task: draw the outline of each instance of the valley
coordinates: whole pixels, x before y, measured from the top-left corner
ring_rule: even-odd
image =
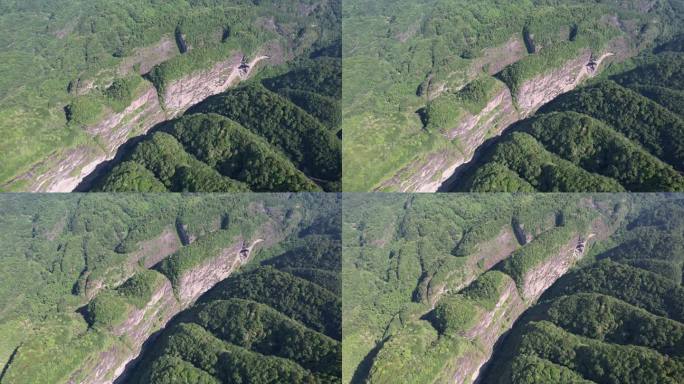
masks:
[[[682,116],[672,102],[681,91],[682,52],[662,52],[655,55],[637,59],[633,69],[594,82],[565,94],[546,104],[532,117],[513,125],[499,138],[493,139],[489,147],[483,150],[479,158],[464,166],[460,176],[450,181],[452,189],[462,191],[515,191],[618,192],[681,191],[684,186],[681,172],[684,159],[679,157],[680,136],[683,131]]]
[[[339,232],[340,206],[336,195],[156,195],[136,196],[101,194],[77,195],[18,195],[1,197],[3,237],[13,245],[3,251],[0,324],[2,383],[63,383],[168,382],[184,377],[198,377],[213,383],[228,382],[238,375],[251,382],[269,382],[269,375],[293,375],[300,380],[315,376],[319,382],[339,382],[341,319],[339,277],[340,247]],[[216,367],[192,361],[192,348],[200,348],[206,341],[216,345],[217,358],[229,352],[240,366],[240,371],[217,373]],[[247,343],[240,335],[257,326],[249,313],[264,313],[259,329],[271,338]],[[299,344],[274,349],[267,346],[296,336]],[[181,328],[183,337],[198,337],[193,341],[174,343]],[[149,346],[171,342],[174,350]],[[229,308],[243,308],[245,318]],[[260,368],[265,364],[273,364],[273,371]]]
[[[473,172],[466,171],[494,161],[480,159],[493,143],[501,141],[551,107],[560,96],[607,79],[620,83],[619,76],[628,76],[650,62],[668,59],[676,67],[681,67],[677,42],[682,32],[682,4],[676,1],[589,2],[580,0],[562,3],[545,1],[523,2],[466,2],[455,0],[433,0],[416,3],[390,1],[374,4],[360,0],[345,2],[344,31],[348,31],[343,54],[345,66],[343,112],[346,135],[343,150],[345,191],[427,192],[446,191],[476,191],[511,192],[525,190],[577,192],[682,190],[677,176],[679,164],[665,157],[664,152],[654,155],[644,136],[657,133],[651,132],[636,136],[623,130],[620,122],[606,122],[615,111],[606,113],[604,121],[629,148],[627,154],[671,175],[672,181],[651,180],[645,175],[639,182],[618,180],[600,185],[603,177],[613,178],[609,172],[579,164],[566,164],[567,157],[551,151],[551,158],[539,148],[526,148],[542,161],[556,166],[535,178],[553,179],[543,186],[514,164],[498,162],[481,170],[483,181],[471,182]],[[674,109],[661,112],[682,123],[670,98],[683,91],[676,81],[664,84],[641,84],[639,79],[633,77],[630,87],[659,87],[659,100]],[[587,157],[599,162],[598,156],[622,157],[625,149],[616,152],[608,150]],[[554,183],[554,179],[589,179],[577,185]],[[575,143],[557,140],[554,144],[561,148]],[[659,131],[657,126],[640,129]]]
[[[683,269],[679,249],[682,245],[680,220],[674,217],[683,205],[679,196],[611,194],[539,194],[535,195],[470,194],[462,195],[416,195],[368,198],[345,197],[343,265],[343,381],[353,383],[392,383],[398,375],[408,382],[435,383],[514,383],[583,382],[608,383],[615,378],[626,383],[660,382],[678,383],[684,366],[678,354],[681,288]]]
[[[0,149],[5,155],[0,170],[0,191],[59,192],[84,191],[97,187],[96,181],[110,171],[134,144],[183,116],[187,110],[212,96],[221,94],[244,83],[256,84],[267,78],[276,79],[289,73],[293,74],[286,87],[272,87],[270,96],[296,116],[296,120],[280,121],[299,151],[307,151],[309,145],[327,153],[325,158],[316,153],[318,163],[305,166],[283,150],[273,137],[263,137],[261,129],[245,122],[233,122],[247,139],[238,137],[232,146],[249,148],[237,153],[226,153],[222,163],[231,163],[229,173],[213,164],[203,166],[197,163],[192,152],[173,165],[183,174],[171,182],[140,165],[116,171],[116,191],[137,192],[169,190],[197,192],[270,191],[340,191],[339,91],[332,88],[341,81],[339,45],[341,37],[339,1],[269,2],[238,1],[233,4],[206,4],[177,0],[160,7],[147,1],[137,7],[122,1],[73,2],[40,0],[24,7],[13,3],[2,4],[3,24],[12,32],[6,36],[5,80],[0,86],[0,128],[6,139]],[[330,78],[326,88],[306,89],[304,72],[311,76],[317,68]],[[25,51],[39,52],[32,59],[44,63],[39,69],[21,62]],[[250,169],[248,162],[276,166],[271,175],[261,175],[259,170]],[[243,112],[259,115],[270,113],[263,105],[242,105]],[[99,17],[104,11],[112,15],[109,29]],[[12,25],[17,20],[31,20],[19,26]],[[258,185],[245,179],[262,178]],[[11,41],[23,40],[25,44],[18,46]]]

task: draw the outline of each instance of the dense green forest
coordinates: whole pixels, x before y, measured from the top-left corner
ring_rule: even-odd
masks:
[[[478,359],[487,354],[487,345],[516,318],[515,310],[534,300],[537,294],[528,292],[536,285],[526,283],[538,270],[554,265],[558,253],[565,255],[566,246],[577,247],[595,232],[597,236],[606,236],[623,218],[629,205],[621,196],[611,195],[596,196],[567,194],[523,195],[494,194],[434,195],[345,195],[343,266],[343,381],[354,383],[392,383],[399,376],[407,382],[470,382],[458,373],[469,366],[465,361]],[[483,325],[482,338],[470,334],[486,321],[490,319],[491,327]]]
[[[566,86],[581,69],[573,69],[574,62],[586,58],[589,77],[621,67],[640,52],[664,52],[681,50],[681,43],[670,41],[684,29],[684,6],[681,1],[661,0],[647,2],[639,0],[620,1],[556,0],[474,1],[457,0],[385,1],[352,0],[343,2],[344,55],[343,122],[345,133],[343,153],[345,191],[383,191],[412,190],[433,182],[460,159],[469,160],[482,141],[497,136],[503,128],[528,113],[518,98],[538,99],[554,93],[559,85]],[[651,75],[648,84],[639,84],[647,78],[634,72],[632,90],[676,111],[681,90],[674,82],[659,82],[658,75]],[[519,180],[499,165],[487,167],[479,176],[484,182],[463,189],[510,191],[529,188],[530,180]],[[551,180],[548,186],[569,191],[587,187],[592,191],[604,190],[601,182],[555,183]],[[555,178],[569,177],[568,167],[559,157],[543,160],[558,169],[548,171]],[[656,118],[666,125],[673,117],[661,110],[654,112],[644,111],[646,119]],[[614,156],[620,159],[645,156],[631,147]],[[649,158],[641,160],[651,172],[667,166]],[[677,159],[660,156],[644,149],[679,171]],[[660,182],[677,185],[681,180],[649,180],[643,190]],[[512,97],[512,106],[500,96],[508,92]],[[661,71],[667,65],[653,64],[653,72]],[[674,62],[671,71],[677,72],[682,65]],[[537,148],[538,157],[549,157]],[[624,132],[619,132],[637,143],[642,144]]]
[[[341,245],[341,214],[337,211],[323,221],[318,221],[297,233],[282,250],[273,252],[249,270],[222,281],[200,298],[196,304],[178,315],[147,350],[130,374],[128,381],[134,383],[198,382],[215,383],[339,383],[341,379],[342,350],[341,345],[342,320],[340,291]]]
[[[461,383],[679,383],[684,375],[684,318],[683,257],[684,202],[680,195],[614,194],[534,194],[400,195],[345,196],[343,267],[343,381],[354,383],[392,383],[399,376],[408,382]]]
[[[684,375],[684,288],[682,284],[682,230],[684,223],[680,216],[684,209],[683,201],[678,197],[663,200],[653,197],[633,198],[640,208],[629,215],[628,222],[610,239],[596,249],[581,267],[562,277],[543,295],[540,301],[523,315],[495,353],[483,378],[483,383],[545,383],[550,381],[568,383],[679,383]]]
[[[0,150],[4,154],[0,169],[0,189],[22,191],[31,183],[26,177],[51,173],[64,157],[75,152],[82,156],[106,153],[103,135],[94,128],[98,123],[126,110],[127,120],[120,122],[129,128],[129,138],[144,133],[142,120],[131,113],[145,112],[136,101],[152,89],[156,90],[163,108],[165,91],[178,80],[240,55],[249,60],[266,51],[271,55],[264,65],[268,68],[293,65],[303,57],[338,56],[341,34],[341,5],[338,0],[264,1],[238,0],[229,2],[176,0],[170,1],[145,0],[133,3],[122,0],[42,0],[20,1],[7,0],[0,3],[0,24],[4,33],[0,38],[2,70],[0,82],[0,132],[4,138]],[[307,110],[333,131],[339,130],[339,99],[310,89],[300,90],[294,82],[281,82],[292,87],[279,87],[280,95]],[[115,183],[121,189],[159,190],[161,185],[151,185],[150,175],[128,164],[118,175],[128,175],[132,181]],[[234,190],[208,171],[198,170],[212,187],[219,186],[219,190]],[[255,156],[257,163],[284,163],[281,159],[273,160],[271,154]],[[285,169],[285,175],[273,184],[292,182],[300,177]],[[188,190],[205,186],[190,175]],[[157,110],[158,114],[170,115],[166,110]]]
[[[339,381],[341,313],[339,309],[340,205],[337,195],[211,194],[202,195],[182,194],[97,194],[79,195],[8,194],[0,197],[0,225],[3,243],[0,272],[0,383],[61,383],[115,379],[114,369],[137,355],[136,346],[162,327],[178,311],[194,327],[169,329],[169,348],[191,347],[205,350],[204,343],[218,345],[228,354],[218,353],[214,359],[232,359],[236,370],[225,375],[245,375],[242,382],[255,382],[256,378],[288,377],[297,380]],[[204,300],[184,312],[199,284],[212,284],[211,274],[191,285],[188,281],[201,272],[210,264],[214,274],[229,273],[237,267],[238,275],[219,284],[215,291],[220,300]],[[203,377],[215,381],[209,373],[191,369],[190,349],[165,356],[161,362],[193,382]],[[258,295],[277,289],[276,280],[288,287],[298,286],[302,292],[281,290],[281,308]],[[234,266],[228,270],[213,264],[217,258]],[[230,291],[243,285],[254,287],[250,297],[249,291]],[[175,342],[191,336],[197,343]],[[250,281],[263,281],[259,290]],[[249,336],[256,332],[263,336],[257,340]]]
[[[193,107],[183,117],[161,125],[126,153],[123,159],[94,182],[94,190],[110,192],[153,192],[157,191],[220,192],[254,191],[258,192],[339,191],[341,174],[341,139],[340,124],[341,70],[339,57],[319,56],[313,59],[303,59],[292,70],[265,78],[212,97]]]
[[[513,192],[524,190],[574,192],[619,192],[624,190],[638,192],[684,190],[684,141],[684,118],[679,101],[684,93],[684,53],[663,50],[656,54],[646,54],[632,61],[632,68],[596,81],[559,97],[543,107],[534,117],[514,125],[504,136],[485,148],[476,160],[468,166],[454,186],[455,190],[485,192]]]

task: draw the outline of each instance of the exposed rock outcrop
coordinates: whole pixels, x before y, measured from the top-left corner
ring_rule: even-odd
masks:
[[[446,137],[450,140],[457,140],[461,151],[450,149],[441,151],[427,155],[424,159],[414,162],[401,170],[392,178],[381,184],[375,191],[393,190],[404,192],[436,192],[453,174],[457,168],[471,160],[476,150],[488,137],[497,136],[510,125],[518,120],[519,116],[514,106],[510,91],[506,88],[502,88],[487,104],[480,113],[474,115],[466,112],[457,126],[450,129],[446,132]]]
[[[17,188],[27,192],[70,192],[88,175],[93,172],[99,163],[107,160],[107,156],[100,148],[82,145],[63,151],[58,151],[52,154],[42,161],[35,165],[28,171],[2,186],[3,189],[13,190]]]
[[[245,246],[241,239],[236,243],[228,248],[223,249],[217,257],[213,258],[191,270],[180,277],[177,288],[178,296],[183,307],[187,307],[193,303],[204,293],[212,287],[229,276],[236,269],[247,262],[251,256],[254,247],[263,241],[263,239],[256,239],[250,246]]]
[[[558,96],[574,89],[582,82],[587,79],[596,75],[603,60],[612,55],[612,53],[608,53],[604,54],[598,58],[594,59],[590,50],[583,50],[579,56],[567,62],[561,67],[552,71],[539,75],[523,83],[519,88],[515,96],[516,101],[521,113],[521,117],[525,117],[529,116],[535,112],[543,105],[549,102]]]
[[[534,304],[544,292],[584,256],[590,243],[599,239],[604,239],[614,233],[623,217],[619,213],[611,218],[600,217],[593,221],[590,227],[582,233],[574,235],[571,239],[548,258],[525,274],[521,286],[517,286],[512,278],[506,277],[505,285],[494,308],[483,313],[479,317],[475,325],[461,335],[472,343],[472,347],[457,356],[452,377],[454,383],[476,383],[482,369],[491,358],[497,341],[510,329],[517,319],[529,306]]]
[[[585,245],[582,247],[582,251],[578,253],[578,245],[586,241],[579,235],[574,235],[570,241],[562,246],[555,255],[547,259],[524,275],[524,280],[521,288],[523,299],[527,302],[533,302],[537,300],[545,290],[549,288],[557,279],[563,275],[580,259],[584,256]],[[594,237],[590,234],[589,236]]]
[[[210,69],[195,72],[171,83],[165,87],[162,98],[166,111],[173,117],[177,116],[192,106],[211,96],[224,92],[229,88],[239,82],[246,79],[252,74],[253,70],[258,63],[270,57],[266,55],[258,55],[249,62],[244,62],[244,54],[236,53],[228,60],[217,63]]]
[[[540,297],[542,293],[571,267],[578,260],[584,255],[585,249],[583,245],[581,252],[577,252],[577,246],[581,239],[579,235],[574,237],[555,254],[527,274],[522,289],[518,288],[512,278],[506,276],[504,286],[501,290],[496,304],[493,309],[482,312],[473,326],[460,335],[471,343],[469,348],[456,356],[452,371],[449,376],[454,380],[450,381],[458,384],[475,383],[482,369],[491,358],[497,340],[510,329],[517,318],[523,313],[525,309]]]
[[[424,156],[398,171],[394,176],[381,184],[375,191],[425,192],[435,192],[446,183],[451,184],[457,182],[455,173],[460,166],[471,161],[478,147],[482,145],[487,138],[499,136],[509,126],[534,113],[543,105],[560,95],[574,89],[585,80],[597,75],[604,60],[614,54],[606,52],[596,59],[588,48],[559,68],[536,76],[522,84],[513,96],[508,88],[503,89],[488,101],[487,105],[476,115],[465,113],[456,127],[448,128],[445,136],[452,141],[457,140],[458,149],[444,149]],[[524,56],[524,46],[519,39],[512,39],[508,44],[511,51],[515,53],[507,62],[512,63]],[[487,65],[486,60],[478,65]]]
[[[191,270],[180,277],[177,288],[178,296],[183,307],[187,306],[194,302],[199,296],[217,283],[226,278],[238,267],[242,264],[240,254],[242,247],[242,240],[228,248],[223,249],[217,257],[213,258]]]
[[[215,64],[212,68],[187,75],[169,84],[162,95],[163,107],[157,91],[152,84],[146,82],[144,88],[125,110],[119,113],[109,111],[97,124],[85,127],[85,131],[98,145],[82,145],[64,150],[58,150],[25,172],[0,187],[9,190],[18,189],[31,192],[71,192],[103,162],[113,159],[119,147],[133,136],[145,134],[157,124],[179,115],[191,106],[200,102],[206,98],[223,92],[252,75],[255,67],[262,61],[271,57],[261,53],[248,62],[243,62],[244,57],[242,53],[235,53],[230,59]],[[160,50],[158,61],[152,60],[145,65],[149,65],[173,56],[168,51],[169,40],[164,38],[156,49]],[[263,51],[273,52],[275,64],[283,60],[283,49],[275,44],[267,44]],[[120,71],[130,71],[134,64],[144,64],[132,58],[121,65]]]
[[[505,225],[496,237],[483,243],[478,246],[478,250],[470,262],[477,265],[484,270],[488,270],[512,254],[518,247],[518,243],[511,227]]]
[[[124,322],[113,328],[112,333],[125,342],[115,344],[95,356],[89,361],[84,364],[85,368],[75,373],[69,383],[94,384],[110,384],[116,379],[126,374],[126,367],[141,354],[144,342],[159,329],[164,327],[176,314],[192,305],[199,297],[219,282],[230,276],[235,270],[249,261],[255,247],[265,241],[257,238],[247,246],[242,238],[238,238],[232,245],[221,250],[219,254],[183,274],[179,279],[177,288],[175,293],[170,281],[165,278],[160,286],[152,295],[148,303],[142,308],[136,308],[131,311]]]
[[[78,372],[71,378],[70,383],[80,383],[101,384],[110,383],[124,372],[128,364],[140,355],[144,343],[150,335],[157,330],[159,326],[165,324],[182,309],[174,296],[171,284],[168,280],[164,279],[163,284],[153,294],[150,300],[145,307],[134,309],[123,324],[116,327],[113,331],[114,335],[127,339],[125,343],[118,343],[97,355],[92,363],[93,367],[84,372]],[[85,374],[80,379],[75,379],[81,373]]]
[[[156,237],[146,241],[141,242],[139,245],[139,250],[133,253],[132,257],[129,260],[129,264],[141,264],[146,268],[150,268],[169,256],[179,250],[182,245],[176,233],[172,227],[167,227]]]
[[[471,77],[476,77],[484,71],[492,75],[496,74],[508,66],[522,59],[527,55],[527,51],[524,42],[519,36],[513,37],[504,44],[500,46],[489,48],[485,48],[482,52],[481,57],[475,59],[471,69]]]
[[[113,155],[117,148],[126,142],[132,133],[144,133],[153,126],[165,120],[166,116],[160,105],[155,88],[150,83],[145,83],[145,89],[123,112],[109,114],[97,124],[86,128],[86,132],[90,135],[97,138],[103,147],[105,153],[109,156]]]
[[[153,67],[166,61],[179,54],[178,48],[174,40],[171,36],[165,36],[157,43],[150,46],[135,49],[131,55],[123,59],[119,67],[119,74],[124,75],[128,74],[138,68],[138,74],[142,75],[148,73]]]
[[[468,149],[465,151],[472,156],[473,147],[481,144],[489,133],[495,136],[512,123],[518,120],[518,115],[513,105],[512,98],[510,92],[506,87],[499,91],[476,116],[469,113],[465,114],[458,126],[448,131],[446,135],[449,140],[458,139],[461,144]]]
[[[88,146],[81,146],[55,153],[42,162],[34,166],[31,170],[15,179],[3,187],[11,189],[13,184],[28,184],[21,189],[33,192],[69,192],[74,190],[84,178],[93,172],[100,163],[112,159],[116,154],[117,149],[133,135],[145,133],[155,125],[165,120],[167,116],[160,106],[155,88],[150,83],[145,83],[145,87],[126,109],[119,113],[110,112],[96,124],[85,128],[85,132],[98,143],[98,147]]]
[[[146,268],[150,268],[162,260],[179,250],[182,245],[178,236],[172,227],[167,227],[157,236],[148,240],[138,243],[138,250],[133,252],[128,255],[127,261],[123,266],[115,268],[117,272],[103,274],[109,276],[114,275],[118,276],[118,281],[112,282],[106,282],[102,279],[92,279],[86,275],[85,284],[85,294],[89,301],[96,296],[101,290],[109,285],[116,286],[122,283],[134,275],[141,264]]]
[[[477,325],[464,333],[465,337],[472,340],[476,339],[491,350],[498,337],[499,330],[507,324],[510,320],[518,317],[524,311],[524,304],[518,293],[515,283],[512,279],[507,278],[504,287],[496,304],[494,309],[484,313],[481,317]]]
[[[522,314],[526,307],[519,295],[514,281],[508,278],[496,304],[493,309],[482,314],[476,325],[462,335],[479,348],[473,349],[458,357],[453,375],[453,383],[472,383],[476,381],[481,369],[491,357],[496,343],[500,336],[510,328],[515,320]]]
[[[473,282],[482,271],[488,270],[498,263],[511,255],[518,247],[518,242],[511,227],[506,226],[501,229],[497,236],[478,245],[478,250],[472,255],[468,256],[468,260],[466,268],[471,271],[471,275],[457,282],[451,282],[452,285],[451,290],[455,292],[464,288]],[[463,271],[452,271],[445,277],[441,283],[435,284],[431,281],[427,281],[427,298],[433,309],[442,296],[450,291],[446,286],[452,279],[453,274],[460,273]]]

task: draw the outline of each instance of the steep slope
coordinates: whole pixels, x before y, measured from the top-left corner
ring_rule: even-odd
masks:
[[[338,58],[321,56],[314,59],[304,60],[286,73],[261,80],[270,90],[255,82],[207,99],[189,109],[185,115],[160,126],[152,133],[138,142],[124,155],[120,164],[116,164],[93,181],[96,190],[115,192],[142,192],[163,190],[205,192],[258,191],[296,191],[339,190],[340,170],[340,137],[336,136],[339,125],[326,126],[339,123],[326,120],[338,115],[341,71]]]
[[[544,106],[534,117],[514,126],[511,131],[482,151],[477,159],[465,169],[453,183],[457,191],[514,191],[519,183],[528,184],[537,191],[604,191],[617,192],[624,189],[637,192],[660,191],[680,191],[684,189],[681,173],[683,163],[681,137],[684,132],[684,124],[673,99],[662,97],[666,94],[677,94],[681,89],[682,54],[677,52],[664,52],[639,59],[635,68],[563,95]],[[530,165],[522,166],[531,157],[546,158],[536,171],[530,171]],[[591,180],[598,177],[608,177],[611,182],[603,185],[591,184]],[[508,151],[511,142],[516,142],[523,151],[518,154]],[[550,165],[555,170],[565,167],[564,176],[549,170]],[[505,181],[518,178],[525,180],[516,184]],[[571,177],[571,184],[558,182]],[[524,145],[519,141],[525,137]]]
[[[682,223],[678,214],[682,209],[682,201],[678,197],[662,201],[656,198],[635,198],[643,207],[602,251],[594,252],[597,260],[560,278],[544,295],[541,301],[527,312],[503,341],[500,348],[494,356],[492,365],[482,377],[482,383],[542,383],[551,380],[556,382],[635,383],[652,382],[673,383],[680,382],[684,371],[682,343],[684,291],[682,287],[681,233]],[[657,238],[667,237],[670,241],[655,245],[652,237],[643,236],[645,230]]]
[[[262,68],[282,65],[336,43],[340,39],[339,3],[335,1],[241,2],[234,4],[209,3],[175,0],[162,7],[152,3],[130,4],[123,1],[79,1],[69,3],[40,1],[25,5],[3,4],[3,24],[8,32],[3,37],[7,50],[4,58],[5,80],[0,86],[3,102],[0,112],[5,140],[2,149],[7,155],[0,169],[0,188],[4,190],[65,192],[73,190],[102,163],[116,157],[118,148],[131,137],[143,135],[159,123],[177,116],[207,97],[223,92],[258,73]]]
[[[345,69],[343,116],[346,135],[343,152],[345,191],[410,191],[433,192],[459,174],[462,165],[477,157],[476,150],[490,139],[497,137],[510,125],[533,114],[543,105],[598,75],[606,68],[662,43],[682,28],[681,4],[668,1],[643,2],[639,1],[610,2],[494,1],[478,3],[457,0],[391,1],[372,2],[357,0],[345,2]]]
[[[2,295],[3,309],[1,317],[3,373],[0,382],[17,383],[110,383],[122,374],[143,349],[144,343],[178,313],[191,305],[206,291],[255,259],[294,248],[301,233],[322,219],[338,215],[339,207],[334,196],[227,195],[187,196],[115,196],[107,194],[70,197],[28,196],[9,197],[14,204],[6,205],[3,226],[9,243],[16,244],[4,256]],[[55,255],[54,248],[65,253]],[[32,262],[27,262],[26,255],[31,255]]]
[[[214,383],[225,382],[273,383],[278,382],[302,383],[307,382],[340,383],[341,345],[341,303],[338,289],[334,292],[312,280],[295,276],[288,269],[295,267],[339,276],[341,250],[339,220],[330,221],[328,226],[315,225],[317,233],[307,233],[308,229],[302,230],[294,248],[261,263],[252,270],[227,278],[201,297],[199,302],[177,316],[172,323],[158,338],[127,377],[134,383],[162,383],[192,377]]]
[[[482,368],[490,359],[496,344],[525,310],[534,304],[551,285],[584,258],[594,244],[611,236],[626,214],[626,207],[621,198],[566,195],[528,196],[500,195],[464,195],[460,196],[420,196],[393,199],[380,197],[367,202],[350,198],[345,218],[344,299],[343,378],[345,382],[392,383],[400,376],[409,382],[475,382]],[[359,292],[368,292],[363,298]]]

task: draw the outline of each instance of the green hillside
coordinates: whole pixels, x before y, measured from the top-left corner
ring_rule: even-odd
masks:
[[[454,383],[679,383],[684,374],[684,313],[683,202],[680,195],[632,194],[539,194],[379,195],[373,197],[354,195],[345,196],[343,267],[343,381],[353,383],[392,383],[400,376],[406,382]]]
[[[498,192],[513,192],[517,190],[517,183],[506,184],[512,178],[527,183],[535,190],[544,192],[559,191],[619,192],[625,190],[636,192],[663,191],[684,191],[684,179],[681,174],[684,166],[682,135],[684,131],[684,123],[677,97],[682,91],[682,71],[684,60],[683,52],[662,52],[656,55],[647,55],[637,60],[633,68],[563,95],[543,107],[535,116],[512,127],[510,132],[486,149],[456,183],[455,189],[461,191]],[[605,186],[591,182],[598,177],[606,180]],[[571,178],[571,183],[562,182],[566,178]]]
[[[272,334],[253,344],[259,346],[258,354],[239,342],[240,334],[234,334],[235,352],[244,358],[250,373],[255,371],[251,362],[272,361],[278,368],[282,359],[292,359],[291,368],[296,376],[308,369],[325,378],[339,376],[339,344],[332,336],[339,338],[340,311],[338,293],[315,283],[317,276],[340,276],[330,261],[334,258],[339,266],[339,204],[337,196],[312,194],[284,195],[180,195],[176,194],[114,195],[108,194],[62,195],[21,194],[0,196],[0,225],[4,247],[0,254],[3,263],[0,272],[0,383],[64,383],[79,381],[113,380],[116,366],[137,356],[136,346],[165,325],[169,318],[182,310],[196,284],[188,285],[188,279],[219,260],[244,263],[222,273],[221,265],[213,265],[213,274],[243,273],[234,280],[255,278],[264,273],[280,273],[287,284],[296,281],[307,290],[305,296],[290,296],[290,307],[300,302],[303,310],[320,305],[320,316],[310,319],[318,325],[310,328],[300,324],[294,313],[285,314],[255,302],[225,296],[226,303],[199,305],[186,312],[202,325],[218,327],[221,323],[203,323],[209,313],[227,313],[236,329],[252,333],[257,325],[245,320],[241,327],[240,320],[255,310],[264,317],[259,329],[270,330]],[[300,265],[293,253],[322,262]],[[246,244],[259,244],[258,238],[265,243],[242,257]],[[292,344],[281,342],[282,350],[271,351],[275,340],[293,340]],[[307,268],[308,274],[294,275],[287,270]],[[210,275],[200,280],[199,284],[212,284]],[[267,263],[277,265],[279,269],[258,266]],[[267,370],[257,369],[254,375],[266,375]],[[243,308],[242,315],[229,308]]]
[[[684,290],[682,286],[682,221],[679,216],[683,208],[681,200],[675,199],[663,202],[644,197],[645,205],[616,236],[599,251],[595,252],[593,261],[561,278],[547,291],[539,302],[527,312],[503,341],[483,379],[483,383],[545,383],[550,381],[568,383],[582,382],[593,383],[679,383],[684,375],[684,321]]]
[[[97,132],[97,124],[117,113],[125,113],[130,121],[120,122],[128,125],[127,139],[144,133],[147,122],[134,115],[145,112],[150,100],[142,110],[136,101],[151,89],[156,90],[163,109],[155,113],[166,114],[164,95],[173,83],[185,77],[213,68],[216,64],[241,55],[248,61],[264,51],[271,53],[266,67],[286,67],[303,58],[336,55],[331,46],[339,46],[341,34],[339,1],[259,1],[241,0],[226,2],[177,0],[162,2],[151,0],[133,2],[118,0],[42,0],[20,1],[7,0],[0,4],[0,25],[4,32],[1,37],[0,132],[4,138],[0,150],[4,154],[0,170],[0,189],[18,191],[34,188],[32,177],[52,174],[77,152],[81,157],[107,153],[111,132]],[[298,105],[309,105],[326,124],[339,124],[335,114],[328,115],[326,108],[334,109],[338,101],[329,99],[316,101],[314,95],[291,95]],[[130,165],[117,173],[141,181],[117,182],[117,188],[136,186],[148,191],[152,182],[141,170]],[[215,179],[208,171],[196,170],[204,177]],[[286,169],[283,179],[292,178]],[[224,81],[215,77],[212,82]],[[226,191],[235,189],[221,186]]]
[[[341,254],[339,214],[326,223],[319,223],[302,231],[285,252],[273,255],[248,271],[224,280],[207,293],[193,306],[180,314],[149,348],[129,376],[132,383],[204,382],[211,383],[339,383],[341,378],[341,303],[339,281]],[[307,268],[307,276],[294,273],[292,268]],[[322,285],[316,276],[321,275],[334,277]]]
[[[572,60],[593,60],[605,58],[593,71],[611,67],[642,51],[660,46],[681,32],[683,8],[681,1],[557,1],[535,0],[498,1],[432,0],[412,1],[381,1],[351,0],[343,3],[344,56],[343,93],[343,123],[345,138],[343,149],[344,189],[348,191],[394,191],[411,186],[412,190],[441,178],[441,173],[462,158],[468,161],[472,153],[482,142],[457,129],[475,115],[481,118],[469,134],[485,140],[496,136],[509,119],[518,120],[518,113],[527,112],[519,106],[518,94],[527,82],[549,74],[561,84],[568,75],[560,73],[573,67]],[[531,91],[526,87],[524,96],[534,99],[555,86],[547,81]],[[507,106],[496,97],[507,90],[512,94],[513,105]],[[427,176],[421,177],[421,173],[435,171]]]
[[[305,60],[291,71],[240,87],[210,98],[193,107],[182,117],[165,124],[145,138],[126,154],[121,162],[99,177],[93,189],[110,192],[150,192],[159,190],[200,192],[279,191],[339,191],[341,174],[341,138],[337,136],[339,129],[339,106],[341,71],[339,58],[322,56],[316,59]]]
[[[597,196],[574,194],[519,195],[499,194],[426,195],[345,195],[343,266],[343,381],[354,383],[391,383],[401,376],[405,382],[468,383],[477,373],[478,361],[484,362],[490,347],[524,309],[536,300],[539,282],[529,283],[534,276],[552,275],[577,261],[567,248],[585,247],[589,238],[609,236],[627,213],[630,202],[618,195]]]

